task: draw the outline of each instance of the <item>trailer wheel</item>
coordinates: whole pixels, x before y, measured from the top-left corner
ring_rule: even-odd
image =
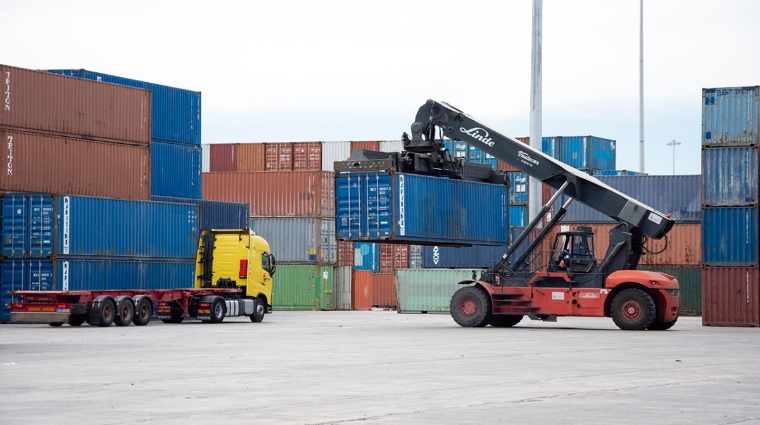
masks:
[[[631,288],[622,291],[614,297],[611,307],[611,315],[615,324],[621,329],[626,330],[643,330],[651,326],[655,319],[656,312],[655,303],[651,296],[644,291],[639,289]]]
[[[136,304],[135,312],[133,318],[133,323],[137,326],[144,326],[148,324],[151,318],[153,307],[152,303],[149,298],[145,297],[139,299]]]
[[[254,298],[254,302],[253,313],[250,317],[250,320],[255,323],[262,322],[264,318],[266,311],[266,307],[262,300],[258,298]]]
[[[59,327],[63,325],[63,322],[52,322],[48,324],[50,325],[48,326],[55,327]]]
[[[226,314],[226,305],[224,301],[221,297],[217,297],[211,304],[211,315],[209,323],[220,323],[223,321]]]
[[[119,326],[127,326],[133,321],[134,313],[134,306],[131,299],[126,297],[119,301],[115,318],[114,322]]]
[[[523,319],[523,315],[494,315],[492,319],[490,324],[494,327],[511,327],[519,323]]]
[[[648,328],[650,330],[658,330],[656,331],[666,330],[670,329],[676,322],[677,320],[677,316],[673,321],[667,322],[663,322],[656,319]]]
[[[461,326],[466,327],[482,327],[487,325],[491,320],[491,305],[490,298],[485,291],[477,287],[463,287],[456,292],[452,298],[450,305],[450,312],[454,321]]]
[[[72,326],[77,327],[82,325],[85,321],[85,315],[79,314],[75,315],[71,315],[69,318],[69,325]]]
[[[114,303],[111,299],[107,299],[102,302],[101,318],[100,322],[97,326],[103,327],[107,327],[111,325],[114,321],[116,315],[116,311]]]
[[[165,323],[172,323],[174,324],[181,323],[184,319],[183,315],[182,317],[183,310],[173,309],[170,312],[170,318],[168,319],[160,319]]]

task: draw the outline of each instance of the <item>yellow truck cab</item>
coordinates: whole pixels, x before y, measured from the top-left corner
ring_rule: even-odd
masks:
[[[272,304],[272,276],[276,270],[274,257],[271,253],[268,241],[249,230],[203,230],[199,241],[195,288],[232,288],[237,287],[242,289],[242,297],[259,298],[258,307],[271,314]]]

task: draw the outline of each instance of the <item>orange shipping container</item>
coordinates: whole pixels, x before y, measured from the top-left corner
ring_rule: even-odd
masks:
[[[371,276],[372,280],[371,287],[371,305],[374,307],[396,307],[397,303],[395,284],[395,273],[376,273]]]
[[[334,173],[321,171],[282,171],[274,172],[203,173],[202,199],[246,203],[250,204],[250,216],[281,217],[299,216],[304,217],[335,217]]]
[[[760,326],[760,277],[757,267],[702,267],[702,300],[703,304],[702,323],[707,326],[747,326],[756,327]]]
[[[4,65],[0,65],[0,81],[3,89],[0,93],[0,127],[8,129],[70,136],[87,139],[148,146],[151,139],[151,92],[147,90],[65,76]]]
[[[237,154],[238,144],[210,144],[210,172],[232,172],[237,171]]]
[[[372,283],[372,277],[373,273],[370,271],[358,271],[354,270],[353,273],[351,293],[351,304],[354,310],[367,310],[371,309],[372,295],[371,287]]]
[[[240,143],[237,148],[237,171],[265,171],[265,143]]]
[[[354,149],[362,149],[375,151],[379,151],[379,141],[350,141],[351,151],[352,153]]]
[[[322,142],[295,142],[293,145],[293,170],[321,170],[322,164]]]
[[[354,263],[354,246],[353,242],[347,241],[338,241],[337,266],[349,266],[353,267]]]
[[[293,170],[293,143],[265,143],[265,171],[278,171]]]
[[[32,192],[118,198],[134,200],[150,200],[150,151],[148,147],[94,141],[81,139],[6,130],[0,130],[0,155],[3,159],[0,174],[0,191]]]
[[[380,244],[379,251],[379,255],[380,259],[379,264],[379,272],[384,273],[392,273],[399,269],[406,268],[408,267],[408,245],[400,244]]]

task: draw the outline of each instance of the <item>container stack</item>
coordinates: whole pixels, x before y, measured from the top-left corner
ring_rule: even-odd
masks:
[[[760,137],[760,86],[702,89],[702,259],[703,300],[704,304],[703,325],[714,326],[760,326],[760,277],[758,273],[758,151],[758,141]]]

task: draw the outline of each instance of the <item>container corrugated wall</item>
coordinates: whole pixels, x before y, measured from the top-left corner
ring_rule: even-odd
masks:
[[[372,282],[371,285],[371,303],[372,307],[394,308],[397,306],[395,283],[395,273],[376,273],[371,275]]]
[[[355,270],[378,272],[380,260],[379,253],[379,244],[368,242],[357,242],[353,244],[354,246],[354,256],[353,265]]]
[[[384,152],[401,152],[404,150],[403,145],[403,140],[395,140],[391,141],[379,141],[379,151]]]
[[[248,172],[226,173],[205,173],[203,177],[203,198],[233,202],[249,203],[252,216],[300,216],[335,217],[334,198],[333,173],[316,171],[293,171],[291,172]]]
[[[702,324],[709,326],[750,326],[755,327],[760,326],[760,278],[757,267],[704,267],[702,271],[703,297],[703,305]]]
[[[354,243],[349,241],[337,241],[338,251],[337,266],[353,266],[354,262]]]
[[[209,144],[203,144],[202,147],[202,171],[203,173],[210,172],[211,150],[211,145]]]
[[[335,295],[333,289],[333,275],[334,271],[332,266],[277,264],[277,271],[273,277],[273,310],[335,310]]]
[[[528,205],[528,186],[529,182],[527,173],[517,172],[507,172],[510,181],[509,200],[510,205]]]
[[[379,244],[379,264],[378,271],[382,273],[392,273],[396,270],[401,269],[408,268],[408,245],[400,244]]]
[[[593,136],[562,136],[554,139],[559,139],[559,160],[577,169],[599,169],[614,170],[616,167],[616,142],[613,140],[601,138]]]
[[[50,70],[49,72],[91,80],[150,90],[152,101],[152,121],[151,138],[162,141],[195,145],[201,145],[201,93],[193,91],[116,76],[80,69],[75,70]]]
[[[36,132],[47,132],[90,139],[148,146],[151,139],[151,93],[146,90],[111,84],[106,84],[58,75],[46,72],[0,65],[0,76],[3,83],[3,108],[0,108],[0,127],[18,130],[26,129]]]
[[[11,305],[15,297],[11,295],[11,291],[28,290],[34,290],[47,291],[55,289],[53,283],[53,278],[52,263],[46,259],[5,259],[0,262],[0,321],[9,321]]]
[[[422,268],[422,246],[418,245],[409,245],[409,269],[418,269]]]
[[[396,271],[396,288],[398,304],[397,310],[401,313],[433,313],[450,314],[450,302],[454,293],[463,286],[473,286],[471,285],[459,285],[458,282],[472,278],[473,270],[416,270],[409,269]]]
[[[528,209],[527,205],[509,205],[509,227],[523,227],[527,226],[528,222]]]
[[[237,171],[237,152],[238,144],[210,144],[210,172],[230,172]]]
[[[760,134],[760,86],[746,87],[718,88],[703,89],[702,96],[702,145],[714,147],[719,146],[738,146],[757,145]]]
[[[237,147],[237,167],[236,171],[264,171],[266,159],[265,150],[265,143],[240,143]]]
[[[758,147],[717,147],[702,150],[702,179],[703,195],[702,204],[708,206],[735,206],[758,205],[758,187],[759,183],[758,164],[760,160],[758,156]]]
[[[267,171],[282,171],[293,170],[293,143],[288,142],[286,143],[265,143],[265,164],[264,169]]]
[[[202,151],[200,147],[190,145],[158,142],[154,141],[151,145],[151,195],[196,199],[200,199],[202,194],[202,174],[201,169]]]
[[[703,264],[715,266],[745,266],[758,264],[758,209],[754,207],[705,207],[703,211],[702,228]]]
[[[200,230],[221,229],[248,229],[250,210],[248,204],[206,200],[196,199],[190,199],[160,196],[151,196],[152,201],[191,204],[200,206]]]
[[[151,167],[151,151],[146,147],[93,141],[73,138],[7,130],[0,130],[0,157],[4,158],[0,172],[0,190],[109,197],[139,200],[148,200],[150,195]]]
[[[367,310],[371,309],[372,295],[371,289],[372,277],[372,271],[366,271],[354,270],[352,280],[351,298],[352,310]]]
[[[336,310],[351,310],[352,308],[351,302],[352,274],[353,274],[351,266],[340,266],[334,268],[334,282],[335,304]]]
[[[638,270],[656,271],[668,274],[673,276],[679,281],[679,315],[684,316],[702,316],[702,271],[701,267],[688,266],[675,266],[661,265],[659,266],[639,266]]]
[[[347,160],[351,153],[351,142],[347,141],[341,141],[337,142],[322,142],[322,171],[334,171],[334,162]]]
[[[461,268],[483,268],[492,267],[507,251],[510,246],[506,245],[486,246],[477,245],[470,247],[463,247],[459,248],[453,247],[423,246],[421,249],[422,267],[427,269],[442,268],[448,268],[452,269]]]
[[[334,219],[329,219],[301,217],[286,217],[282,218],[266,217],[255,217],[250,219],[252,230],[265,239],[272,242],[271,249],[272,253],[278,262],[296,264],[337,264],[337,244],[334,234]]]
[[[375,151],[379,151],[379,147],[380,141],[351,141],[350,143],[351,149],[350,147],[352,153],[356,149],[362,149]]]
[[[322,162],[322,146],[321,142],[295,142],[293,145],[293,170],[321,170]]]

